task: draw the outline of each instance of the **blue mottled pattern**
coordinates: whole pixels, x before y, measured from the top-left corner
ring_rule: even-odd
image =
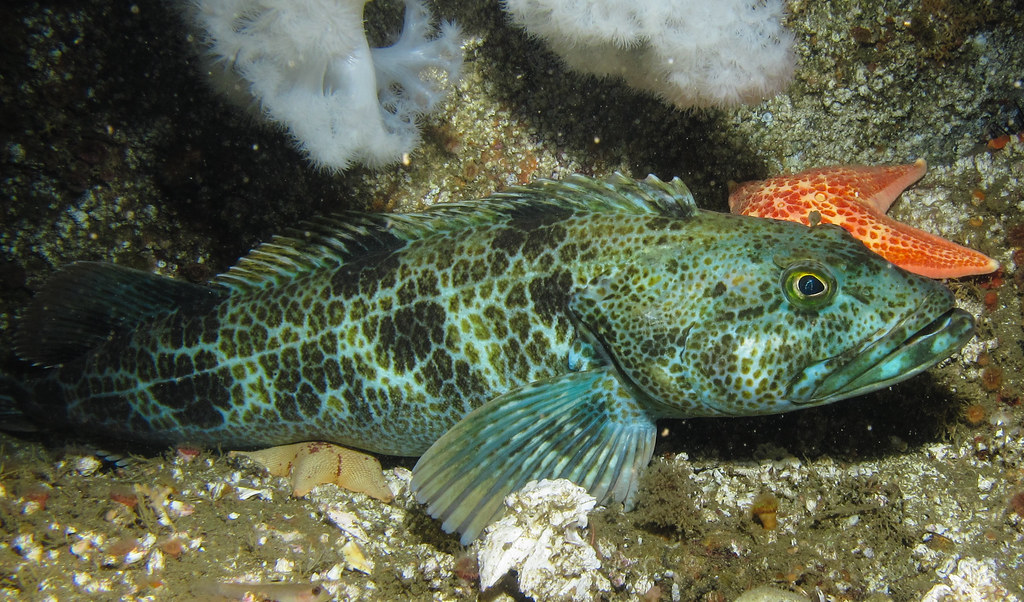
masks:
[[[151,443],[185,441],[227,447],[264,446],[306,440],[326,440],[380,453],[419,456],[444,436],[417,467],[413,488],[448,525],[474,537],[499,508],[501,493],[531,477],[569,476],[612,499],[625,500],[636,490],[635,470],[647,464],[653,445],[653,421],[659,417],[749,416],[817,405],[871,391],[918,373],[960,348],[974,325],[942,285],[894,267],[837,227],[794,224],[697,210],[683,183],[613,177],[601,181],[579,176],[563,181],[542,181],[472,203],[441,206],[419,214],[389,215],[346,214],[307,224],[305,228],[261,246],[213,284],[206,302],[178,308],[158,293],[188,300],[193,289],[83,266],[79,284],[94,271],[130,299],[147,294],[159,307],[148,312],[124,303],[109,311],[111,322],[129,326],[70,338],[99,345],[55,368],[37,388],[37,397],[72,423]],[[45,292],[21,334],[23,354],[39,361],[55,356],[70,319],[46,332],[47,303],[66,303]],[[527,445],[507,430],[530,427],[540,439]],[[32,353],[32,325],[38,323],[43,343]],[[489,466],[506,472],[482,473]]]

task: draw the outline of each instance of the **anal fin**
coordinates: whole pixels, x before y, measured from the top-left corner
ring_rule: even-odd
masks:
[[[607,366],[584,372],[574,372],[534,383],[502,395],[467,415],[428,449],[413,469],[412,488],[417,500],[427,505],[428,514],[443,521],[444,530],[461,532],[463,545],[475,540],[486,526],[501,515],[503,499],[531,480],[565,478],[585,488],[602,503],[623,502],[630,506],[637,487],[639,474],[652,457],[656,430],[653,419],[644,411]]]

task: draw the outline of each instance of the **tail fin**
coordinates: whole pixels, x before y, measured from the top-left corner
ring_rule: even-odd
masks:
[[[32,303],[19,318],[13,347],[21,358],[40,366],[53,366],[76,358],[108,339],[114,332],[133,328],[145,320],[161,313],[178,309],[190,310],[202,308],[222,298],[225,292],[214,287],[198,285],[112,264],[92,262],[77,262],[65,267],[52,277],[35,296]]]
[[[39,432],[40,427],[28,417],[23,409],[30,399],[30,392],[18,380],[6,375],[0,375],[0,431],[16,433],[26,433]]]
[[[30,305],[17,319],[12,348],[18,357],[38,367],[51,367],[71,362],[107,340],[116,333],[134,329],[147,320],[170,311],[204,311],[227,295],[226,289],[193,284],[111,264],[91,262],[77,262],[62,268],[37,292]],[[63,426],[63,397],[54,370],[40,370],[35,375],[24,363],[15,368],[16,378],[0,372],[0,430],[20,432],[47,431]],[[41,429],[32,423],[37,419]]]

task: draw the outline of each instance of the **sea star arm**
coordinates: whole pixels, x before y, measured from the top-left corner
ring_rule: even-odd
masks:
[[[902,191],[922,177],[927,167],[924,160],[920,159],[914,163],[897,166],[842,166],[811,169],[797,174],[746,183],[735,188],[729,196],[730,212],[746,215],[799,222],[809,226],[813,222],[830,223],[843,227],[875,252],[908,271],[934,278],[951,278],[989,273],[998,269],[999,263],[981,253],[886,217],[885,212]]]

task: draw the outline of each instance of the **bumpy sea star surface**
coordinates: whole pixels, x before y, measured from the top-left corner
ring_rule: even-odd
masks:
[[[847,230],[873,251],[906,270],[932,278],[952,278],[990,273],[999,268],[998,262],[983,254],[940,237],[896,221],[884,214],[902,191],[923,177],[927,168],[926,162],[920,159],[911,164],[895,166],[841,166],[817,168],[794,174],[741,184],[730,193],[729,204],[732,213],[799,222],[809,225],[813,222],[836,224]]]

